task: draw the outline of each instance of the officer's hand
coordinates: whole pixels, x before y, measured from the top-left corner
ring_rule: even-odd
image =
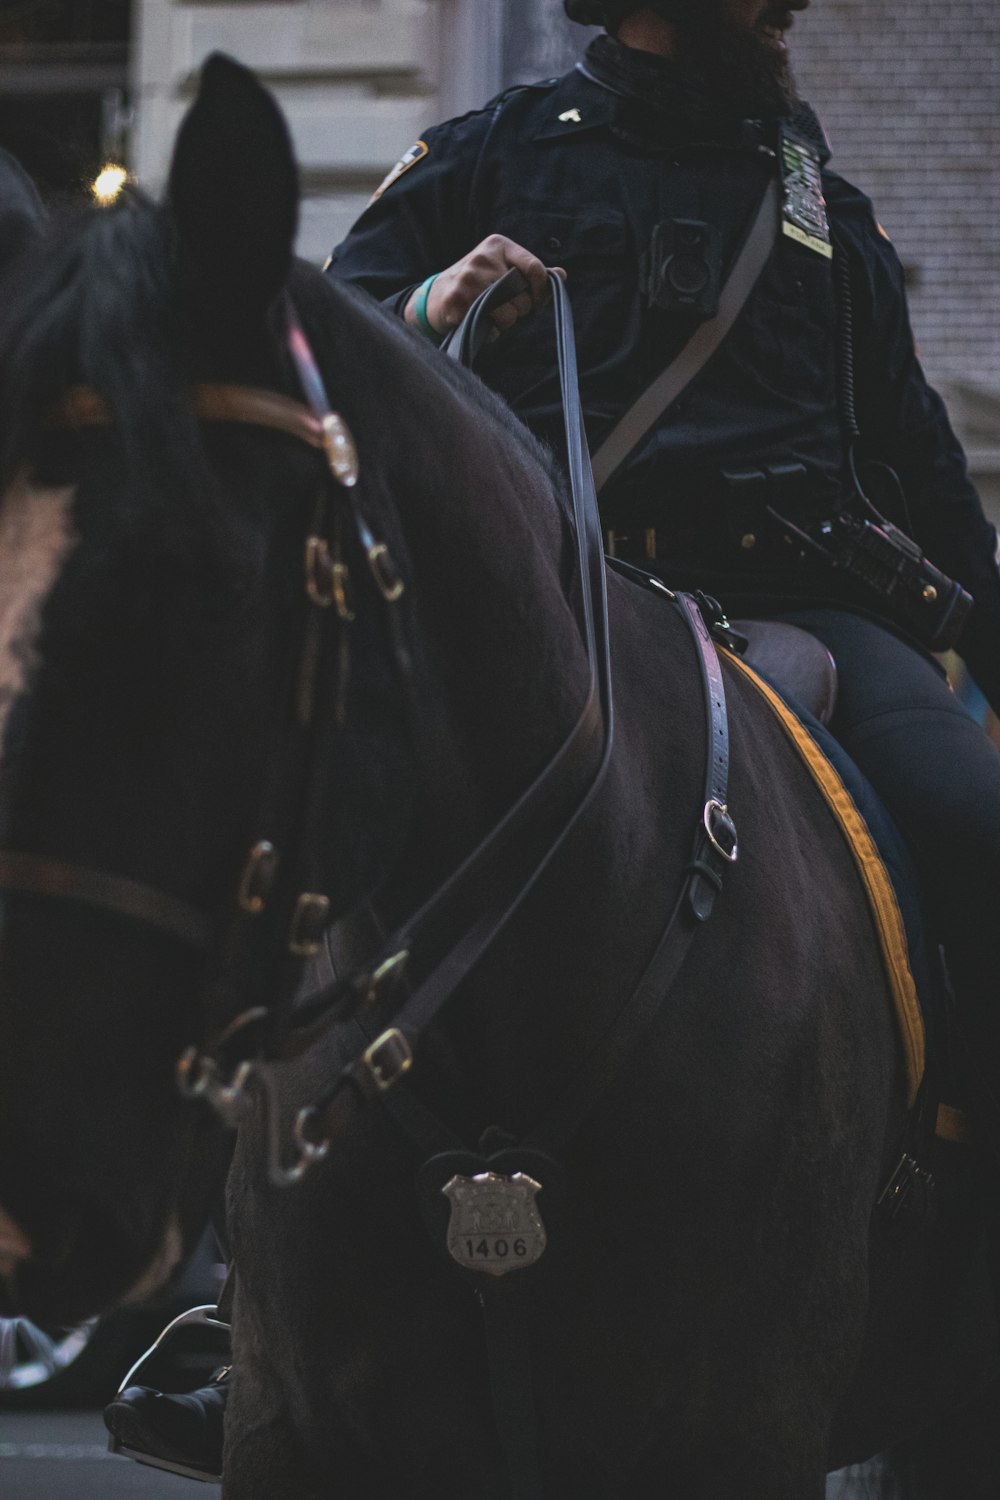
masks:
[[[512,268],[520,270],[529,286],[527,291],[494,310],[491,316],[498,329],[506,329],[543,304],[550,296],[545,264],[529,251],[502,235],[494,234],[485,239],[466,256],[437,276],[427,298],[426,315],[432,327],[439,333],[445,333],[460,324],[466,313],[479,295]],[[408,322],[415,322],[415,293],[407,305],[404,316]],[[565,271],[557,266],[556,271],[565,279]]]

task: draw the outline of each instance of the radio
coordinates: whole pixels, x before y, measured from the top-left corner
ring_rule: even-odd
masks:
[[[915,542],[893,524],[883,519],[878,522],[844,513],[820,526],[820,537],[834,565],[864,584],[883,601],[884,613],[934,652],[946,651],[956,644],[972,607],[972,598],[960,585],[932,565]]]

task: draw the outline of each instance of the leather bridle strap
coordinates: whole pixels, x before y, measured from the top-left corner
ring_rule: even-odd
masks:
[[[212,926],[202,912],[181,900],[130,878],[77,866],[63,861],[25,853],[2,851],[0,855],[0,893],[55,898],[76,901],[138,921],[198,951],[209,951],[213,941]]]
[[[17,851],[0,851],[0,893],[72,900],[139,922],[198,952],[210,952],[217,938],[213,923],[202,911],[174,896],[127,876],[77,865],[56,858]],[[329,448],[329,434],[322,421],[304,404],[277,393],[257,388],[220,384],[199,384],[192,389],[192,405],[197,416],[203,421],[239,423],[276,430],[321,451]],[[113,426],[114,416],[106,399],[90,387],[76,387],[49,413],[49,428],[89,429]]]
[[[278,393],[259,388],[220,384],[198,384],[191,391],[193,409],[198,417],[209,422],[230,422],[267,428],[284,433],[321,450],[326,446],[324,429],[320,420],[303,404]],[[113,425],[113,414],[106,400],[91,387],[76,387],[54,408],[48,426],[81,429]]]

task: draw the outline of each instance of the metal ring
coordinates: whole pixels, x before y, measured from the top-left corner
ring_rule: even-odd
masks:
[[[738,858],[738,839],[737,830],[726,804],[712,797],[706,804],[703,813],[703,825],[711,846],[726,863],[735,864]],[[731,837],[731,847],[727,849],[718,839],[716,831],[717,826]]]
[[[220,1082],[216,1088],[211,1091],[213,1107],[220,1113],[228,1113],[233,1114],[244,1101],[247,1090],[247,1085],[256,1071],[256,1063],[251,1060],[242,1060],[228,1083]]]
[[[178,1060],[176,1071],[178,1089],[183,1097],[192,1099],[203,1096],[206,1092],[216,1073],[214,1060],[206,1054],[201,1053],[196,1046],[189,1046]]]
[[[316,1117],[318,1112],[315,1107],[310,1105],[303,1108],[298,1112],[293,1129],[294,1138],[300,1149],[299,1167],[301,1176],[311,1166],[324,1159],[329,1153],[331,1142],[328,1137],[318,1142],[310,1139],[306,1133],[307,1126]]]

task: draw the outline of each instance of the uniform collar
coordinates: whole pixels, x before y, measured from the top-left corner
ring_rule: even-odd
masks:
[[[607,36],[600,36],[588,48],[584,59],[554,85],[541,101],[542,119],[540,125],[536,113],[521,138],[527,141],[571,140],[613,127],[624,137],[679,141],[727,139],[733,145],[754,144],[746,130],[750,122],[718,121],[706,126],[704,100],[700,109],[677,85],[677,68],[668,60],[626,48]],[[825,166],[831,153],[823,128],[810,106],[803,101],[796,106],[787,124],[810,140]],[[659,107],[662,99],[670,100],[671,108]],[[630,77],[634,87],[625,87]]]
[[[695,76],[672,59],[629,48],[606,34],[594,38],[574,72],[561,80],[556,93],[548,102],[557,105],[540,132],[532,132],[533,139],[549,139],[602,125],[615,127],[615,132],[637,145],[662,146],[699,142],[741,146],[776,133],[776,121],[748,122],[728,113]],[[571,117],[574,107],[581,117],[580,122]],[[761,125],[758,131],[747,127]]]
[[[616,120],[620,102],[614,93],[585,73],[579,65],[561,79],[553,92],[547,94],[542,102],[543,118],[541,125],[534,123],[525,137],[533,142],[592,135],[593,131],[605,128]]]

